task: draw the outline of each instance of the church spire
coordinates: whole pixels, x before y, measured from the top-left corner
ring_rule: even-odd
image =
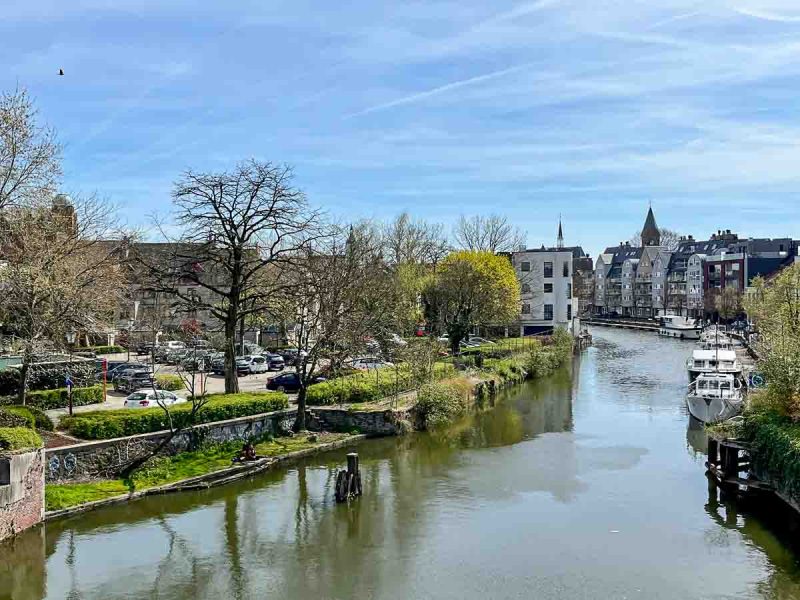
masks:
[[[557,237],[557,248],[561,250],[564,246],[563,234],[562,227],[561,217],[559,216],[558,234]]]
[[[642,246],[660,246],[660,233],[656,223],[652,208],[650,205],[641,235]]]

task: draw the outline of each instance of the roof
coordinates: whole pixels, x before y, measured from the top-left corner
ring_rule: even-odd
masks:
[[[736,360],[736,352],[733,350],[713,350],[695,349],[692,354],[692,358],[696,360],[709,360],[718,358],[721,360]]]
[[[651,206],[648,210],[647,216],[641,233],[642,240],[651,239],[656,240],[660,238],[660,233],[656,223],[652,208]]]

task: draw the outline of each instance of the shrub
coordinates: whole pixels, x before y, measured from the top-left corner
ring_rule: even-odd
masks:
[[[170,391],[179,391],[185,388],[183,380],[179,375],[167,374],[162,374],[155,377],[156,383],[159,389]]]
[[[320,383],[308,388],[307,401],[309,405],[322,405],[372,402],[395,394],[413,389],[421,383],[406,364],[395,368],[391,367],[367,372],[361,372]],[[438,380],[450,376],[455,372],[452,364],[437,363],[434,367],[433,377]]]
[[[49,410],[69,406],[67,387],[58,389],[33,391],[26,393],[26,405],[43,410]],[[73,388],[72,393],[72,402],[73,406],[81,406],[90,404],[101,403],[104,401],[102,384],[89,387],[81,388]]]
[[[433,429],[446,425],[464,414],[466,410],[463,394],[455,387],[446,383],[433,383],[422,386],[418,392],[417,411],[427,429]]]
[[[782,488],[796,499],[800,499],[800,424],[793,423],[790,419],[772,410],[748,410],[744,416],[743,432],[745,439],[749,440],[751,445],[751,461],[756,472],[766,472]]]
[[[105,345],[101,345],[97,346],[93,346],[78,348],[75,349],[76,352],[87,351],[91,351],[99,355],[106,354],[113,354],[122,353],[128,351],[124,347],[116,345],[111,346]]]
[[[71,363],[64,362],[35,364],[30,367],[27,384],[29,390],[47,390],[63,388],[64,384],[68,372],[76,387],[86,387],[96,384],[95,371],[95,362],[91,360],[76,360]]]
[[[159,407],[144,409],[126,409],[88,412],[62,419],[61,426],[75,436],[84,439],[105,439],[166,430],[168,426],[165,411]],[[280,410],[288,407],[288,400],[285,394],[274,392],[260,393],[221,394],[209,396],[208,403],[199,410],[196,416],[195,424],[219,421]],[[170,412],[174,425],[181,428],[191,425],[190,420],[191,403],[187,402],[170,407]]]
[[[0,409],[0,427],[6,428],[13,427],[24,427],[33,428],[35,424],[33,417],[30,413],[25,414],[18,410],[15,410],[21,407],[8,407],[4,409]]]
[[[16,394],[19,389],[19,370],[15,368],[7,368],[0,371],[0,396],[11,396]]]
[[[15,412],[20,415],[24,415],[26,419],[32,419],[34,427],[39,430],[50,431],[54,431],[54,425],[51,419],[40,409],[34,406],[27,405],[25,406],[17,406],[7,406],[4,410]]]
[[[13,451],[43,448],[43,443],[41,437],[32,429],[25,427],[0,427],[0,450]]]

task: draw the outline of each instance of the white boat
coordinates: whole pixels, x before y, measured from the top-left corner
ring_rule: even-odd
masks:
[[[732,418],[741,412],[744,402],[744,389],[739,379],[729,373],[702,373],[689,386],[686,401],[689,413],[696,419],[704,423],[717,423]]]
[[[681,339],[696,340],[700,339],[702,327],[693,320],[683,316],[671,315],[665,315],[660,317],[659,335]]]
[[[742,366],[739,361],[735,351],[731,349],[722,349],[718,348],[706,349],[694,349],[691,357],[687,360],[686,365],[690,382],[694,381],[699,375],[715,373],[728,374],[733,376],[737,379],[741,379],[742,375]]]

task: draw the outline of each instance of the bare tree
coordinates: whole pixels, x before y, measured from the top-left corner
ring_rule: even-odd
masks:
[[[309,208],[304,193],[292,186],[292,173],[289,167],[249,160],[228,172],[214,173],[186,172],[175,185],[173,196],[177,212],[174,219],[182,232],[170,247],[166,261],[148,261],[147,267],[157,287],[171,294],[186,312],[205,310],[222,323],[225,337],[225,393],[239,392],[235,364],[237,327],[242,319],[269,309],[274,296],[284,288],[296,259],[317,234],[319,213]],[[205,290],[205,294],[198,294],[197,289]]]
[[[524,232],[511,224],[505,216],[493,214],[486,216],[478,215],[468,218],[462,215],[454,228],[453,234],[457,245],[462,249],[474,251],[488,251],[494,253],[516,251],[525,246],[526,237]]]
[[[39,127],[36,122],[36,111],[31,100],[26,91],[18,89],[10,93],[5,93],[0,96],[0,209],[7,206],[27,203],[35,199],[52,195],[61,174],[60,157],[60,148],[53,130]]]
[[[447,255],[449,251],[449,245],[441,225],[413,219],[409,214],[404,212],[393,221],[383,227],[383,241],[385,248],[385,258],[391,264],[434,265]]]
[[[304,430],[306,426],[306,401],[308,388],[324,367],[333,368],[345,358],[363,349],[365,337],[386,329],[388,312],[385,308],[391,300],[392,284],[387,264],[381,259],[383,249],[380,240],[362,228],[355,228],[346,234],[344,228],[337,227],[325,238],[306,248],[295,272],[291,277],[293,285],[285,287],[280,299],[281,305],[280,314],[293,323],[299,355],[295,368],[301,385],[298,392],[296,430]]]
[[[62,196],[51,202],[40,202],[8,208],[0,216],[0,244],[3,260],[0,270],[0,314],[6,329],[20,346],[23,360],[20,370],[19,402],[24,404],[29,370],[37,353],[64,347],[67,333],[91,330],[100,322],[109,322],[117,304],[122,279],[116,251],[121,242],[106,241],[118,234],[111,206],[90,198],[69,202]]]

